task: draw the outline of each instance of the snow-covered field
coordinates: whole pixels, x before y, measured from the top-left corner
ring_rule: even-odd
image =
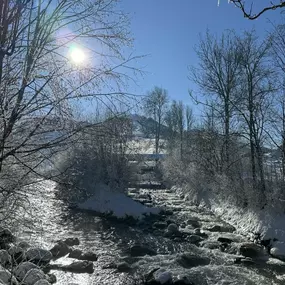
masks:
[[[106,214],[110,214],[115,217],[119,218],[123,218],[132,217],[136,219],[142,219],[145,215],[154,214],[158,214],[160,209],[147,207],[135,201],[129,197],[122,193],[116,191],[112,191],[108,186],[101,184],[96,187],[95,191],[95,195],[82,203],[78,204],[78,208],[86,210],[91,210],[99,213]]]

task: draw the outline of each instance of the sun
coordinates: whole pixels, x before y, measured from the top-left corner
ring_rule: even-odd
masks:
[[[74,46],[70,48],[70,50],[69,55],[72,62],[78,65],[84,63],[85,59],[86,61],[86,56],[83,50],[83,49]]]

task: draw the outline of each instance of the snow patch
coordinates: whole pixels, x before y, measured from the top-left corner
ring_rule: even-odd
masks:
[[[140,219],[149,214],[158,214],[160,210],[157,208],[153,208],[147,207],[135,201],[121,192],[113,191],[106,185],[101,184],[96,187],[95,192],[96,194],[83,203],[78,204],[78,209],[90,210],[101,213],[106,214],[111,214],[118,218],[126,218],[130,216],[136,219]]]

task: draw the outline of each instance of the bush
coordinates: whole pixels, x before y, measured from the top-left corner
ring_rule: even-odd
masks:
[[[56,169],[58,173],[58,177],[56,180],[59,184],[57,195],[61,198],[73,202],[80,202],[93,195],[94,193],[95,185],[102,183],[117,191],[123,191],[127,186],[131,173],[125,153],[125,149],[119,140],[109,134],[89,133],[82,133],[76,143],[71,147],[59,155],[56,162]]]

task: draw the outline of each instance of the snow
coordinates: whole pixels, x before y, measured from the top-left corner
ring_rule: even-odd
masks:
[[[135,201],[123,193],[119,192],[113,191],[106,185],[98,184],[95,190],[96,194],[83,203],[78,204],[78,209],[90,210],[101,213],[107,214],[111,214],[118,218],[125,218],[130,216],[136,219],[140,219],[144,217],[144,215],[153,214],[158,214],[160,209],[147,207]]]
[[[155,152],[155,139],[150,139],[143,138],[139,139],[129,140],[127,144],[129,153],[134,154],[145,154],[143,155],[154,154]],[[162,147],[160,147],[159,153],[161,154],[165,154],[165,149]],[[161,139],[160,142],[160,146],[162,146],[165,144],[165,140]]]
[[[256,210],[244,209],[231,206],[225,203],[221,205],[212,205],[212,209],[216,215],[217,214],[225,221],[236,227],[236,228],[239,233],[247,235],[256,233],[260,234],[261,239],[266,240],[271,239],[271,240],[275,239],[281,242],[285,242],[285,215],[278,212],[271,208],[266,208],[262,210]]]

